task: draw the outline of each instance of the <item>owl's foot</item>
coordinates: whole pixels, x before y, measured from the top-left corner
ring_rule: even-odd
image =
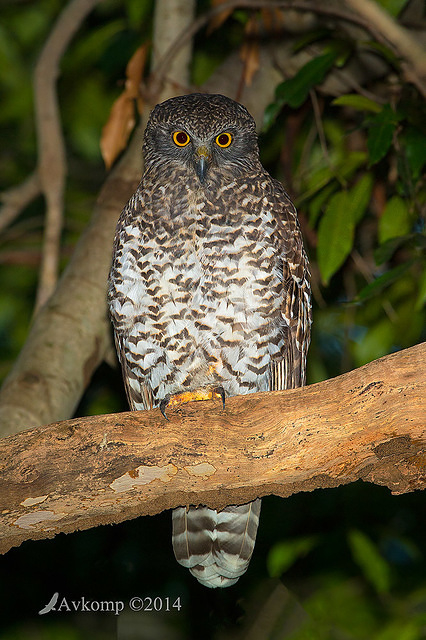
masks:
[[[225,400],[226,396],[224,388],[220,386],[217,387],[212,390],[213,396],[211,397],[220,397],[222,401],[222,406],[224,410],[225,408]]]
[[[167,416],[165,411],[168,405],[170,400],[170,396],[168,395],[160,401],[159,407],[162,414],[166,420],[169,420]]]
[[[166,408],[176,406],[194,401],[209,400],[216,398],[221,398],[223,408],[225,408],[225,398],[226,396],[223,387],[219,386],[214,388],[202,388],[191,391],[166,396],[160,403],[159,408],[164,417],[168,420],[166,413]]]

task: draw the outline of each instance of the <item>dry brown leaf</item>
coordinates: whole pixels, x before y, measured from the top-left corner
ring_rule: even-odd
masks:
[[[260,11],[265,30],[270,33],[274,33],[280,30],[284,24],[283,11],[278,8],[265,8]]]
[[[115,101],[112,106],[109,117],[103,128],[100,143],[101,153],[107,169],[109,169],[121,151],[126,147],[129,136],[135,125],[135,100],[140,113],[144,105],[139,90],[145,66],[148,44],[144,43],[141,47],[138,48],[129,61],[126,68],[126,78],[124,91]]]
[[[101,153],[107,169],[109,169],[119,154],[126,146],[130,134],[135,124],[135,108],[134,99],[129,97],[125,91],[114,101],[107,123],[104,125],[100,142]]]
[[[207,34],[209,34],[220,27],[226,20],[233,11],[232,7],[231,9],[227,9],[220,12],[213,17],[210,21],[207,30]],[[230,0],[211,0],[212,7],[216,7],[229,1]]]
[[[140,97],[139,89],[143,76],[146,60],[148,47],[148,43],[145,43],[138,48],[129,61],[126,68],[126,80],[125,87],[129,97],[132,97],[136,99]]]
[[[257,38],[258,32],[258,25],[255,16],[252,16],[247,23],[245,28],[246,40],[243,44],[240,50],[240,57],[244,64],[242,81],[246,86],[250,86],[254,75],[259,68],[260,64],[259,59],[259,39]]]

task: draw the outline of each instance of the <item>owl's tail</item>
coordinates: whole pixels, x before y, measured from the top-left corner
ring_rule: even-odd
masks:
[[[259,520],[261,500],[257,499],[253,502],[239,506],[230,506],[219,512],[205,507],[191,508],[179,507],[173,511],[173,529],[172,540],[175,556],[178,562],[190,570],[200,583],[211,588],[232,586],[247,569],[253,552]]]

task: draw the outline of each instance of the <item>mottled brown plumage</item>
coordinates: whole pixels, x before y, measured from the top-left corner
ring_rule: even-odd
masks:
[[[128,397],[131,409],[148,409],[162,405],[174,394],[206,387],[223,389],[226,396],[303,386],[311,320],[309,272],[296,212],[281,184],[269,176],[260,163],[254,120],[244,107],[224,96],[195,94],[173,98],[155,107],[146,128],[143,148],[146,171],[138,188],[119,218],[109,285],[109,304]],[[248,505],[231,506],[218,513],[205,507],[177,508],[173,514],[173,544],[176,558],[208,587],[233,585],[248,566],[254,545],[260,509],[260,499]]]

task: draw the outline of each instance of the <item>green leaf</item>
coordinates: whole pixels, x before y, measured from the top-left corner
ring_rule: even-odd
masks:
[[[367,143],[370,159],[369,164],[370,166],[380,161],[386,154],[391,146],[395,129],[397,125],[398,119],[395,113],[389,105],[385,105],[381,112],[379,113],[371,120]]]
[[[283,541],[274,545],[269,552],[267,559],[267,564],[268,572],[271,577],[279,577],[289,569],[296,561],[298,559],[307,555],[316,544],[316,538],[312,537],[304,537],[293,540]]]
[[[404,244],[416,244],[409,242],[415,239],[415,234],[408,234],[410,235],[399,236],[391,238],[385,242],[375,249],[374,254],[374,258],[377,265],[380,265],[389,260],[400,246]]]
[[[380,632],[374,636],[374,640],[421,640],[423,633],[424,626],[422,620],[409,619],[411,620],[393,620],[381,628]]]
[[[323,216],[320,221],[318,233],[318,245],[317,254],[319,267],[323,283],[327,284],[332,276],[339,268],[343,263],[352,249],[354,236],[354,223],[350,210],[350,202],[348,194],[345,190],[333,195]]]
[[[354,360],[354,365],[360,367],[389,353],[395,343],[395,337],[396,330],[395,325],[386,315],[375,324],[369,327],[362,337],[351,345],[352,356]]]
[[[326,28],[317,28],[319,29],[310,30],[300,36],[296,41],[292,47],[293,54],[305,48],[312,43],[317,42],[326,38],[329,39],[330,35],[330,30]]]
[[[366,157],[365,152],[359,151],[353,151],[343,157],[336,160],[336,164],[332,166],[327,164],[316,169],[311,170],[307,180],[307,188],[296,201],[299,206],[300,203],[310,199],[327,186],[331,187],[330,192],[339,188],[350,179],[358,168],[365,163]],[[333,181],[333,185],[329,184]]]
[[[267,132],[272,125],[282,108],[284,104],[284,100],[277,100],[272,103],[268,105],[265,109],[263,117],[262,132]]]
[[[338,167],[336,169],[336,173],[339,177],[341,181],[349,180],[353,175],[358,168],[365,163],[367,156],[366,152],[360,151],[351,151],[346,153],[339,163]]]
[[[325,165],[327,166],[322,166],[315,170],[312,170],[307,180],[307,190],[303,193],[299,199],[299,203],[311,197],[318,192],[335,179],[335,173],[329,165]]]
[[[406,155],[414,180],[416,180],[420,177],[423,167],[426,163],[426,135],[418,129],[413,127],[409,127],[404,135],[405,143]]]
[[[316,223],[321,212],[324,204],[329,200],[333,192],[337,190],[338,186],[337,182],[333,180],[333,182],[327,185],[311,198],[307,204],[309,211],[309,222],[311,227],[315,227]]]
[[[382,6],[386,11],[394,17],[397,17],[405,6],[409,0],[376,0],[378,4]]]
[[[347,215],[351,216],[355,225],[362,219],[367,209],[371,196],[373,184],[373,177],[371,173],[365,173],[358,181],[348,192],[349,208]]]
[[[389,592],[391,579],[390,568],[388,564],[379,552],[376,545],[362,532],[358,530],[351,530],[348,535],[348,540],[352,553],[354,559],[361,569],[367,580],[371,583],[378,593],[385,593]]]
[[[364,174],[356,184],[348,191],[347,208],[345,212],[345,216],[352,219],[355,225],[361,220],[366,211],[371,195],[373,183],[373,177],[369,174]],[[332,193],[339,186],[337,182],[333,181],[318,192],[310,201],[308,205],[310,213],[310,222],[313,227],[326,200],[331,198]],[[351,166],[350,158],[352,154],[349,155],[346,169]],[[355,159],[354,166],[354,170],[358,165],[358,158]],[[343,180],[346,176],[341,175]],[[333,176],[330,173],[330,180]]]
[[[332,101],[332,105],[343,106],[348,106],[361,111],[368,111],[376,113],[380,113],[382,109],[382,105],[364,96],[356,94],[347,94],[340,96]]]
[[[347,155],[347,132],[344,126],[342,128],[342,123],[337,119],[323,118],[322,123],[327,142],[327,143],[331,143],[331,148],[328,150],[331,155],[336,151],[338,155],[342,154]]]
[[[96,29],[91,30],[85,37],[79,38],[74,46],[72,55],[65,56],[62,65],[62,70],[67,71],[71,68],[75,68],[81,66],[83,69],[85,65],[99,61],[99,52],[104,50],[107,44],[111,43],[114,37],[125,29],[125,20],[114,20]]]
[[[418,286],[419,291],[416,302],[415,309],[418,311],[420,311],[426,303],[426,267],[422,272],[419,279]]]
[[[139,0],[135,2],[134,0],[125,0],[124,4],[128,17],[130,26],[136,29],[140,29],[140,25],[149,20],[149,13],[152,9],[150,0]]]
[[[415,260],[414,258],[394,268],[387,271],[378,277],[372,282],[365,286],[357,296],[356,301],[360,302],[377,295],[384,289],[398,279],[411,267]]]
[[[220,55],[216,55],[211,51],[206,52],[201,49],[197,49],[194,53],[192,63],[192,80],[196,86],[201,86],[212,74],[222,61]]]
[[[364,47],[374,51],[381,56],[392,65],[398,67],[398,59],[392,49],[383,44],[376,41],[370,41],[364,41],[363,44]]]
[[[276,92],[276,96],[295,109],[305,102],[311,88],[316,85],[321,84],[325,76],[333,65],[339,54],[339,51],[331,51],[311,60],[300,69],[294,77],[278,85]]]
[[[53,21],[57,16],[57,11],[51,2],[50,5],[44,1],[42,11],[39,4],[32,3],[28,5],[20,12],[15,12],[9,15],[8,28],[16,43],[24,44],[28,46],[34,45],[38,46],[40,39],[44,37]]]
[[[246,25],[250,17],[248,12],[244,10],[238,10],[238,9],[233,11],[232,16],[233,20],[235,20],[241,24]]]
[[[399,196],[393,196],[387,203],[380,219],[379,218],[378,233],[380,245],[391,238],[397,237],[408,234],[411,228],[411,221],[409,211],[406,202]]]

